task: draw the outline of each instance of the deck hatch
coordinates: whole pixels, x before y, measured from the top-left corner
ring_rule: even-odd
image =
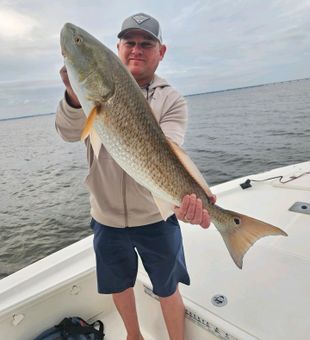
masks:
[[[289,208],[289,212],[290,211],[298,213],[306,214],[310,215],[310,203],[304,202],[296,202]]]

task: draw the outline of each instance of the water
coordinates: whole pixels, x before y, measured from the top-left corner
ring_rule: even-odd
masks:
[[[54,129],[54,114],[27,118],[0,121],[1,158],[0,197],[0,239],[1,243],[0,256],[0,279],[29,264],[90,234],[90,223],[88,194],[84,185],[84,179],[87,173],[86,152],[83,143],[64,143]],[[310,79],[193,96],[187,97],[190,114],[190,119],[187,136],[184,147],[201,170],[210,185],[219,183],[245,175],[251,174],[290,164],[309,160],[310,140]]]
[[[210,184],[216,184],[238,177],[286,165],[309,160],[310,140],[310,79],[291,82],[280,83],[263,86],[220,92],[188,97],[191,115],[185,146],[192,158],[196,162]]]

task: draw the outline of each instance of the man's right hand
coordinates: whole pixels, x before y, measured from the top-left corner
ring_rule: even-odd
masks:
[[[71,86],[68,76],[67,71],[65,66],[63,66],[60,70],[60,75],[63,82],[66,88],[66,98],[68,102],[69,105],[75,108],[81,108],[81,105]]]
[[[211,222],[211,218],[207,210],[203,208],[201,199],[197,198],[195,194],[190,195],[185,195],[180,206],[181,207],[175,207],[174,211],[178,219],[186,223],[196,224],[200,226],[205,229],[208,228]],[[215,204],[216,200],[216,196],[212,194],[209,198],[212,204]]]

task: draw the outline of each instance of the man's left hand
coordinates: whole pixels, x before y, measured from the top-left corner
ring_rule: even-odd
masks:
[[[197,198],[195,194],[185,195],[181,203],[180,207],[175,207],[174,211],[178,219],[184,222],[193,224],[197,224],[204,228],[208,228],[210,224],[211,219],[207,210],[202,208],[202,203],[201,199]],[[216,196],[210,197],[212,203],[214,204],[216,200]]]

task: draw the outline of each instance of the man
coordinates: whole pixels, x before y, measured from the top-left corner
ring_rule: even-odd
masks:
[[[138,184],[121,169],[110,156],[102,144],[98,159],[94,155],[89,139],[86,142],[89,167],[89,174],[86,179],[86,183],[89,188],[92,220],[91,225],[94,231],[94,246],[96,255],[98,288],[99,293],[113,294],[113,299],[127,329],[127,340],[139,340],[143,339],[138,322],[133,288],[137,273],[137,251],[140,256],[153,285],[153,289],[159,298],[170,339],[184,339],[184,305],[178,289],[178,283],[190,284],[185,262],[180,227],[174,214],[164,222],[150,192]],[[165,80],[158,77],[155,72],[166,51],[166,47],[162,42],[161,30],[158,21],[147,14],[139,13],[128,18],[123,22],[117,46],[120,59],[132,74],[153,110],[154,114],[166,136],[179,145],[183,143],[187,118],[187,108],[184,98],[173,89]],[[60,73],[66,88],[65,97],[59,104],[56,117],[56,128],[65,141],[78,141],[86,119],[79,102],[70,85],[64,66]],[[175,207],[175,213],[179,219],[207,228],[210,223],[208,212],[202,209],[202,202],[194,194],[185,196],[180,207]]]

